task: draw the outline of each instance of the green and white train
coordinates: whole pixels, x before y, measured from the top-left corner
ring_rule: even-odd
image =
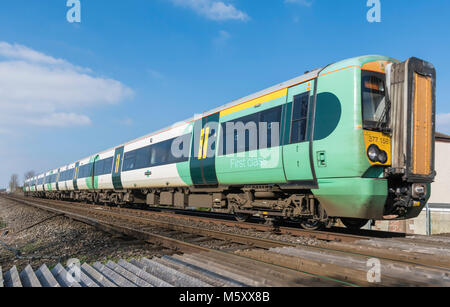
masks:
[[[345,60],[310,72],[168,128],[42,174],[25,182],[24,192],[29,196],[120,205],[145,204],[152,207],[201,208],[234,214],[241,221],[253,216],[292,219],[307,228],[323,227],[339,217],[347,227],[360,228],[369,220],[416,218],[430,197],[430,184],[434,179],[435,86],[436,72],[432,65],[414,57],[402,63],[390,57],[370,55]]]

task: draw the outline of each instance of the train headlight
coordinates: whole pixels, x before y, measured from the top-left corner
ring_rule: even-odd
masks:
[[[381,151],[378,156],[378,157],[380,163],[385,164],[387,162],[388,158],[387,153],[385,151]]]
[[[381,162],[379,163],[385,164],[388,160],[388,156],[386,152],[382,150],[376,145],[372,144],[368,149],[367,154],[371,162],[372,161],[374,163]]]
[[[367,154],[370,160],[371,161],[375,163],[378,162],[378,156],[380,152],[379,147],[375,145],[371,145],[368,149]]]

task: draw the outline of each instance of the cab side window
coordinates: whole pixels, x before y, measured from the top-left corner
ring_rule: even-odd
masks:
[[[308,115],[309,105],[309,92],[302,94],[294,97],[293,108],[292,120],[291,131],[291,139],[290,144],[294,144],[304,142],[307,140]]]

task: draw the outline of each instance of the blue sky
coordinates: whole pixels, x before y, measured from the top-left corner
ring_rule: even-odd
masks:
[[[0,4],[0,187],[7,185],[10,176],[14,171],[22,177],[27,170],[41,171],[60,166],[148,133],[277,83],[302,74],[308,70],[350,57],[368,54],[381,54],[404,60],[412,55],[433,62],[438,71],[437,106],[439,117],[438,130],[450,133],[450,94],[447,88],[450,83],[450,42],[448,38],[450,2],[443,0],[416,1],[398,0],[381,0],[382,23],[369,23],[366,19],[368,8],[365,0],[332,1],[328,0],[134,0],[81,0],[81,23],[69,23],[66,19],[66,0],[3,0]]]

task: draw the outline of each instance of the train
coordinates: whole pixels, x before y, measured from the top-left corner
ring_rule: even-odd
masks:
[[[331,225],[340,219],[347,228],[359,229],[369,221],[410,219],[418,216],[430,197],[432,183],[436,175],[434,156],[436,70],[431,63],[412,57],[403,62],[387,56],[369,55],[347,59],[307,72],[300,76],[276,85],[148,135],[27,179],[24,186],[25,196],[120,206],[138,206],[191,210],[200,210],[232,214],[240,221],[246,221],[255,216],[269,221],[288,220],[308,229],[317,229]]]

